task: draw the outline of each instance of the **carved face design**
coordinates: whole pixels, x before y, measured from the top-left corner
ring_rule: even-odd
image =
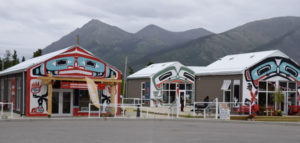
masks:
[[[94,60],[82,57],[62,57],[64,58],[59,58],[51,60],[47,62],[46,63],[46,67],[47,73],[51,72],[54,75],[69,75],[96,76],[100,76],[100,77],[104,75],[104,64]]]
[[[56,58],[45,62],[46,67],[44,70],[44,63],[37,67],[33,69],[33,74],[36,75],[43,75],[51,73],[54,75],[69,76],[87,76],[102,77],[104,74],[104,69],[105,65],[102,63],[98,61],[91,59],[83,57],[75,57],[69,56],[71,57],[66,57]]]
[[[292,81],[296,81],[300,86],[300,75],[299,77],[300,71],[300,67],[297,65],[292,61],[288,59],[280,57],[271,57],[273,58],[269,58],[257,64],[245,71],[245,76],[247,81],[252,81],[253,85],[257,88],[258,86],[258,82],[261,80],[265,80],[271,78],[275,76],[279,76],[287,79]]]
[[[177,71],[175,67],[169,67],[164,70],[154,75],[152,79],[156,89],[158,89],[162,88],[162,84],[168,82],[180,82],[184,83],[186,82],[193,83],[194,81],[194,77],[193,72],[188,69],[183,67],[179,69],[179,72]]]

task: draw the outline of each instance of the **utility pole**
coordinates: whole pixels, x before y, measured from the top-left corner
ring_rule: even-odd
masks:
[[[124,80],[123,85],[123,99],[125,96],[126,84],[126,80],[127,66],[127,55],[125,58],[125,62],[124,73],[123,82]],[[127,93],[126,92],[126,94],[127,94]]]
[[[76,45],[79,45],[80,39],[79,35],[77,35],[76,38]]]

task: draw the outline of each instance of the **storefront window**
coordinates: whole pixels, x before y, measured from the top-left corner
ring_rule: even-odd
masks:
[[[185,84],[179,84],[179,90],[185,90]]]
[[[165,83],[163,85],[163,93],[162,91],[163,95],[163,103],[168,104],[170,104],[174,102],[176,98],[176,84],[172,83],[173,84]]]
[[[276,83],[277,82],[267,82],[268,84],[268,91],[275,91]]]
[[[279,89],[282,91],[287,91],[287,82],[280,81],[279,84]]]
[[[296,91],[296,83],[294,82],[289,82],[288,87],[288,91]]]
[[[266,82],[264,81],[260,81],[259,84],[259,91],[266,91],[267,87],[266,89]]]
[[[82,111],[88,111],[89,109],[90,98],[89,95],[88,90],[79,90],[79,100],[78,102],[79,106],[79,110]],[[98,91],[99,100],[100,104],[102,104],[101,101],[102,91]],[[92,111],[97,110],[99,109],[97,108],[93,105],[91,105],[91,109]]]

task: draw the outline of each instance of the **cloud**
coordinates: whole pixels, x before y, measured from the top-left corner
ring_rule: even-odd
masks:
[[[49,0],[45,1],[33,0],[25,0],[21,1],[15,0],[2,1],[0,7],[0,56],[2,56],[6,49],[16,49],[20,55],[25,55],[27,58],[32,56],[33,51],[35,51],[39,48],[43,48],[79,27],[83,25],[91,19],[98,19],[106,23],[117,26],[129,32],[135,32],[150,24],[155,24],[172,31],[180,31],[202,27],[217,33],[222,32],[251,21],[280,16],[300,16],[300,10],[298,7],[300,4],[300,0],[291,0],[287,1],[277,0],[245,0],[241,1],[233,0],[112,0],[87,0],[83,1],[79,0]]]

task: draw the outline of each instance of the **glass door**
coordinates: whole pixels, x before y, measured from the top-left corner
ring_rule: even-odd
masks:
[[[71,116],[72,114],[72,90],[55,90],[53,91],[52,100],[52,115],[55,116]]]
[[[60,101],[59,98],[59,92],[54,91],[52,94],[52,114],[59,114],[59,105]]]

